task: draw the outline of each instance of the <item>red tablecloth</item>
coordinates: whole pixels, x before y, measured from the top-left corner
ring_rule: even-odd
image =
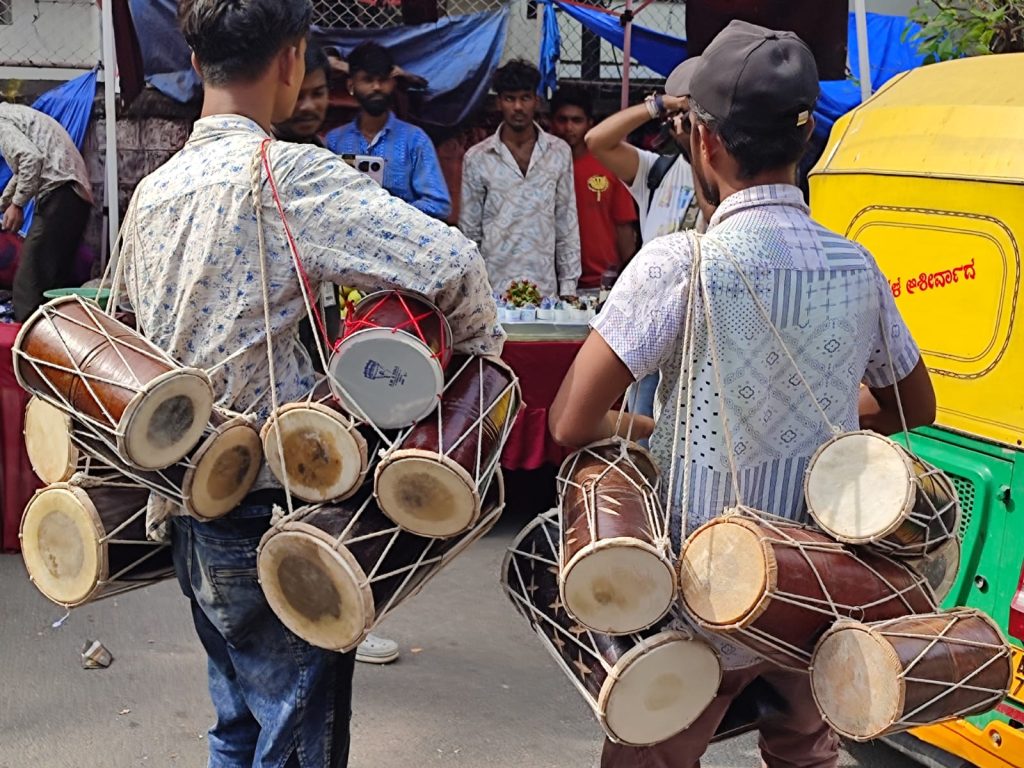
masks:
[[[516,372],[520,380],[525,407],[512,431],[502,457],[502,467],[511,470],[534,470],[547,463],[558,465],[569,454],[567,450],[557,445],[551,437],[547,425],[548,411],[566,374],[582,344],[581,340],[545,342],[506,342],[502,357]]]
[[[0,549],[16,551],[19,547],[18,535],[21,513],[33,493],[40,485],[29,464],[23,443],[24,410],[29,396],[18,386],[13,371],[13,359],[11,350],[20,325],[0,324]]]

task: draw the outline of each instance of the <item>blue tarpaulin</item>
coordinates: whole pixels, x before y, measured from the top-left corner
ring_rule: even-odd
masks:
[[[385,29],[359,29],[349,30],[314,28],[313,37],[320,44],[338,48],[344,56],[362,41],[373,40],[388,48],[403,69],[426,79],[429,84],[417,116],[418,122],[442,126],[456,125],[470,115],[486,96],[493,72],[499,64],[506,40],[509,12],[508,5],[498,10],[443,18],[436,23]],[[147,41],[142,50],[147,82],[171,98],[184,103],[200,96],[200,82],[190,65],[190,52],[176,24],[177,0],[131,0],[132,17],[140,39]]]
[[[58,121],[67,131],[78,148],[82,148],[91,117],[96,92],[97,72],[93,70],[39,96],[32,106]],[[35,206],[34,199],[25,210],[24,223],[19,234],[26,235],[31,224]],[[0,189],[5,187],[13,176],[10,168],[0,158]]]

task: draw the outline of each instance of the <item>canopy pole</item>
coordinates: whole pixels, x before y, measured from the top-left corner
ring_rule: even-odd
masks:
[[[105,194],[106,210],[109,230],[108,241],[111,262],[116,266],[118,236],[120,224],[119,217],[117,141],[116,134],[116,101],[117,63],[114,37],[113,4],[112,0],[105,0],[101,5],[102,35],[102,62],[104,73],[105,136],[106,140],[105,175]],[[105,266],[106,254],[101,254],[101,258]]]
[[[859,76],[862,101],[867,101],[872,95],[869,43],[866,14],[866,0],[854,0],[858,51]]]
[[[625,9],[622,17],[624,24],[623,58],[622,77],[621,104],[620,109],[625,110],[629,105],[629,91],[631,60],[631,52],[632,20],[633,16],[632,9],[632,0],[625,0]]]

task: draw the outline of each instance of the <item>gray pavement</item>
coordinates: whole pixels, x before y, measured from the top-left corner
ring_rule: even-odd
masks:
[[[508,517],[495,532],[471,549],[388,620],[380,631],[401,643],[403,654],[399,663],[386,667],[357,666],[351,768],[405,768],[411,766],[465,766],[469,768],[591,768],[596,763],[601,733],[588,708],[499,590],[497,573],[504,548],[524,520]],[[29,583],[19,556],[0,557],[0,768],[133,768],[137,766],[205,767],[205,731],[213,717],[206,690],[204,657],[192,630],[188,608],[173,581],[75,610],[60,630],[50,627],[64,612],[42,598]],[[703,763],[705,768],[760,766],[752,735],[713,747]],[[883,746],[870,745],[842,758],[840,765],[876,768],[907,768],[914,764]],[[78,654],[85,638],[101,640],[116,658],[109,670],[82,671]]]

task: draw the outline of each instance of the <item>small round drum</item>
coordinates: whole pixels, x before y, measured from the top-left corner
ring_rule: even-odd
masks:
[[[425,536],[446,537],[458,535],[473,527],[481,514],[480,495],[490,482],[521,403],[521,397],[515,373],[497,358],[474,357],[455,360],[455,372],[443,394],[436,418],[427,418],[415,426],[380,463],[375,473],[374,488],[381,510],[405,530]]]
[[[19,535],[24,559],[30,578],[43,595],[54,602],[70,608],[158,582],[173,575],[170,547],[147,540],[146,534],[146,507],[149,491],[129,481],[107,481],[88,487],[78,484],[58,483],[36,492],[24,512]]]
[[[79,471],[103,472],[112,470],[184,508],[187,514],[199,520],[209,520],[223,516],[236,507],[252,489],[262,465],[262,449],[258,433],[246,420],[215,409],[203,441],[184,459],[162,470],[144,471],[127,464],[118,454],[109,436],[85,422],[75,423],[70,417],[44,401],[34,398],[29,403],[26,419],[26,447],[32,465],[46,470],[51,477],[39,476],[46,482],[61,482],[69,480]]]
[[[934,594],[936,604],[941,604],[949,595],[956,582],[960,567],[961,557],[961,545],[959,539],[952,538],[935,550],[920,558],[907,560],[907,565],[926,579]]]
[[[508,549],[502,568],[502,585],[519,613],[529,621],[540,640],[594,712],[608,737],[619,743],[640,747],[660,742],[687,728],[714,699],[723,676],[717,655],[708,644],[694,637],[680,622],[665,623],[640,634],[612,636],[588,630],[570,617],[559,597],[557,570],[559,532],[557,515],[554,511],[543,514],[527,525]]]
[[[596,443],[570,456],[561,467],[558,478],[561,504],[560,596],[569,614],[586,627],[610,634],[627,634],[646,629],[665,617],[675,600],[676,576],[669,554],[668,520],[656,495],[659,473],[651,455],[638,445],[615,439]]]
[[[213,408],[213,390],[207,374],[199,369],[183,368],[138,333],[75,296],[56,299],[38,309],[23,326],[14,345],[15,372],[20,386],[116,437],[117,452],[126,462],[143,469],[163,469],[184,457],[200,440]]]
[[[811,673],[812,692],[825,721],[841,735],[859,742],[914,728],[986,712],[1005,698],[1014,677],[1010,649],[996,623],[977,609],[955,609],[948,612],[906,617],[872,624],[841,620],[821,639],[815,651]]]
[[[347,315],[342,336],[329,363],[331,386],[341,404],[360,419],[373,423],[380,429],[406,428],[433,412],[444,386],[444,372],[452,355],[452,333],[444,314],[423,296],[411,292],[394,290],[372,294],[361,300]]]
[[[355,648],[381,619],[418,591],[464,549],[488,532],[500,516],[504,505],[504,484],[499,473],[485,502],[485,512],[475,527],[462,536],[443,540],[422,537],[403,531],[378,510],[368,484],[347,502],[305,508],[284,519],[265,534],[259,546],[258,571],[265,596],[276,615],[291,631],[314,646],[344,652]]]
[[[781,666],[805,672],[816,642],[837,619],[852,617],[873,621],[935,611],[932,591],[924,579],[903,563],[870,551],[853,551],[818,531],[793,523],[756,518],[754,511],[744,509],[742,514],[728,514],[697,529],[685,542],[680,557],[680,581],[684,607],[699,626],[726,636],[755,653]]]
[[[292,403],[279,407],[264,424],[261,435],[267,463],[275,477],[297,498],[314,503],[346,498],[355,492],[367,475],[369,458],[368,442],[349,415],[344,412],[334,399],[325,380],[302,402]]]
[[[853,544],[868,544],[895,556],[918,557],[940,546],[958,533],[960,508],[955,487],[942,471],[927,464],[890,439],[869,431],[859,431],[840,435],[826,442],[811,458],[805,477],[805,491],[809,512],[819,526],[840,541]]]

